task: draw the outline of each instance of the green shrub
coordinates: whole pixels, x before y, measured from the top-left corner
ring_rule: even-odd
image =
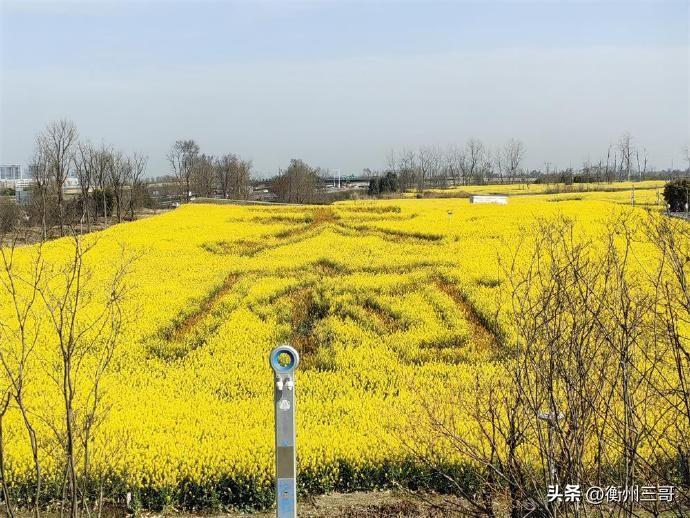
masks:
[[[667,183],[664,188],[664,199],[672,212],[681,212],[686,210],[685,204],[689,202],[690,186],[690,180],[686,179],[678,179]]]

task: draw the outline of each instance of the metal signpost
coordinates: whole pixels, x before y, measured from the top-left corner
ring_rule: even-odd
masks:
[[[299,362],[299,354],[294,348],[288,345],[283,345],[274,348],[269,357],[270,365],[274,372],[275,437],[276,451],[276,490],[277,518],[296,518],[296,459],[295,436],[295,372]]]

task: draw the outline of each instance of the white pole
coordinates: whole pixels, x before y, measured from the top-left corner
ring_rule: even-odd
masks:
[[[269,363],[274,372],[275,437],[276,457],[276,518],[296,518],[297,505],[296,488],[296,446],[295,423],[295,371],[299,363],[299,354],[294,348],[288,345],[284,345],[274,348],[269,357]]]

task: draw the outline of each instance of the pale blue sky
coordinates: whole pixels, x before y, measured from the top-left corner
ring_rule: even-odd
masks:
[[[42,2],[0,0],[0,162],[28,162],[36,133],[53,118],[70,117],[84,136],[150,155],[150,174],[166,174],[165,152],[176,138],[196,138],[204,151],[215,154],[232,151],[254,160],[257,173],[270,174],[296,156],[317,165],[356,172],[364,167],[381,168],[390,148],[459,143],[474,135],[493,147],[514,136],[526,144],[528,165],[538,167],[547,161],[562,167],[600,158],[623,131],[630,131],[638,144],[646,146],[652,163],[662,167],[682,161],[681,147],[689,140],[689,2],[450,2],[256,1]]]

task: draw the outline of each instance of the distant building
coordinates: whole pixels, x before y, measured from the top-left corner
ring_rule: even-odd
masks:
[[[28,172],[23,175],[20,180],[16,182],[16,186],[22,186],[29,187],[35,180],[37,174],[36,165],[28,165]],[[78,189],[80,185],[76,170],[68,170],[67,174],[64,180],[63,190]],[[0,181],[2,181],[1,177]]]
[[[0,165],[0,188],[7,189],[16,189],[28,188],[32,181],[30,177],[26,177],[23,173],[20,165]]]
[[[0,181],[14,181],[22,179],[21,169],[21,165],[0,165]]]
[[[250,188],[249,199],[253,201],[274,202],[278,197],[272,192],[270,192],[268,184],[260,183]]]

